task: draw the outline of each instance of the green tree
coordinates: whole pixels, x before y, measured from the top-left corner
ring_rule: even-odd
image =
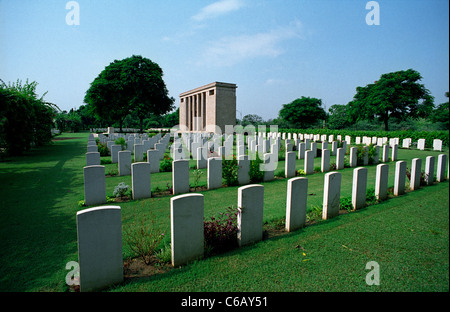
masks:
[[[282,108],[279,113],[280,118],[281,118],[289,123],[291,127],[303,129],[315,126],[319,121],[326,119],[326,113],[322,107],[322,101],[321,99],[306,97],[302,97],[288,104],[284,104]]]
[[[103,119],[115,120],[119,122],[120,131],[122,131],[123,120],[129,113],[134,112],[139,119],[140,126],[140,130],[143,131],[143,121],[149,114],[162,115],[172,110],[173,108],[174,99],[168,96],[168,91],[162,78],[163,72],[159,65],[146,58],[134,55],[133,56],[122,60],[116,60],[107,66],[91,84],[90,88],[87,90],[84,102],[91,105],[96,115]]]
[[[28,79],[24,84],[19,80],[15,83],[7,85],[0,79],[0,150],[10,155],[19,155],[30,148],[32,144],[39,146],[49,143],[52,137],[51,130],[53,126],[53,119],[56,113],[57,106],[47,102],[43,99],[46,93],[39,98],[36,92],[37,82],[28,83]]]
[[[377,119],[384,123],[385,131],[389,130],[388,123],[389,119],[393,117],[399,120],[404,120],[409,117],[413,118],[428,117],[431,113],[434,107],[433,98],[423,84],[418,83],[422,78],[419,72],[412,69],[405,70],[384,74],[375,83],[362,87],[357,87],[354,99],[348,103],[348,108],[351,119],[354,122],[362,120],[372,120]]]
[[[164,127],[170,128],[175,126],[179,124],[179,108],[177,108],[174,112],[166,114],[164,117]]]
[[[347,105],[343,105],[335,104],[336,105],[332,105],[329,109],[328,124],[330,129],[343,129],[351,125],[349,118],[347,110]]]
[[[447,102],[439,104],[434,110],[431,116],[431,121],[435,123],[439,122],[443,125],[445,129],[449,129],[449,101],[447,101]],[[448,98],[449,97],[449,93],[447,91],[444,95]]]
[[[261,124],[264,124],[264,120],[259,115],[253,114],[247,114],[242,118],[241,125],[243,126],[252,125],[256,127]]]

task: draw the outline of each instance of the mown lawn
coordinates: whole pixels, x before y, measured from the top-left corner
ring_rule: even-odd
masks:
[[[271,238],[254,245],[195,262],[189,265],[145,278],[131,280],[110,290],[120,291],[448,291],[449,264],[448,182],[442,182],[407,194],[338,218],[311,226],[296,232]],[[0,291],[69,291],[65,281],[67,261],[77,261],[76,224],[75,215],[80,208],[77,202],[83,199],[83,170],[88,133],[62,134],[52,145],[0,163],[0,191],[3,213],[0,223],[1,242]],[[124,231],[131,226],[135,217],[150,215],[166,234],[162,245],[167,247],[170,240],[169,208],[171,196],[159,192],[171,185],[171,173],[152,174],[152,190],[156,196],[149,199],[117,203],[121,206]],[[285,213],[287,178],[262,184],[265,188],[264,217],[265,222],[284,219]],[[217,190],[199,192],[205,196],[205,217],[209,217],[237,204],[237,187],[224,187]],[[321,205],[323,197],[323,173],[308,176],[308,208]],[[381,286],[368,286],[365,282],[366,271],[365,266],[368,261],[376,261],[380,264]],[[438,156],[438,152],[399,149],[399,160],[406,160],[409,168],[413,157],[422,158],[422,170],[425,166],[425,157],[431,155]],[[352,168],[341,170],[342,176],[341,197],[351,196]],[[106,193],[111,196],[115,186],[122,181],[131,186],[131,177],[106,177]],[[375,166],[369,166],[368,187],[375,187]],[[389,162],[389,186],[393,186],[395,163]],[[133,255],[124,240],[124,259]],[[199,185],[206,185],[206,171],[200,180]],[[297,160],[297,169],[303,169],[303,160]],[[106,173],[117,165],[106,165]],[[285,167],[281,160],[278,165],[279,171]],[[316,158],[314,166],[320,166],[320,158]],[[194,184],[193,169],[189,181]]]

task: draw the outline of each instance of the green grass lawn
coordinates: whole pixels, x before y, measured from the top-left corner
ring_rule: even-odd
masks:
[[[164,273],[125,282],[111,290],[118,291],[449,291],[449,218],[448,213],[449,195],[448,182],[442,182],[407,194],[361,210],[290,233],[268,239],[257,244],[195,262],[181,268],[171,269]],[[54,144],[35,150],[24,156],[8,159],[0,164],[0,178],[3,216],[0,220],[1,242],[0,291],[68,291],[64,276],[69,272],[65,267],[67,262],[77,260],[76,212],[81,209],[77,202],[83,199],[83,170],[88,133],[76,133],[59,135]],[[149,199],[117,203],[122,209],[123,229],[132,226],[132,218],[151,214],[159,227],[166,233],[163,243],[167,248],[170,238],[170,196],[157,193],[171,185],[171,172],[151,175],[152,190],[156,196]],[[278,179],[264,184],[264,220],[268,222],[284,218],[285,214],[287,179]],[[237,205],[237,187],[225,187],[216,190],[199,192],[205,196],[205,217],[216,215],[228,207]],[[308,209],[321,204],[323,199],[323,173],[308,175]],[[437,156],[440,152],[399,149],[398,159],[407,161],[409,168],[414,157],[422,158],[422,171],[425,166],[425,156]],[[365,282],[366,271],[365,266],[368,261],[377,261],[380,266],[381,286],[368,286]],[[351,196],[353,168],[338,171],[342,173],[341,197]],[[106,193],[111,196],[115,186],[122,181],[131,186],[131,177],[106,177]],[[375,166],[368,166],[368,187],[375,187]],[[395,162],[389,162],[389,187],[394,185]],[[134,255],[124,242],[124,259]],[[206,170],[204,170],[199,185],[206,185]],[[106,172],[116,169],[118,165],[106,165]],[[303,169],[303,160],[297,160],[297,169]],[[284,169],[284,161],[279,161],[278,170]],[[194,181],[193,170],[190,171],[190,184]],[[315,158],[315,166],[320,166],[320,158]]]

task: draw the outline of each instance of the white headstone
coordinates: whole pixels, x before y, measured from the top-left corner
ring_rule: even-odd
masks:
[[[442,140],[438,139],[434,139],[433,142],[433,150],[440,151],[442,151]]]
[[[101,207],[95,207],[78,211],[76,215],[77,229],[78,255],[78,260],[80,272],[80,292],[100,290],[104,288],[123,281],[122,231],[121,214],[120,206],[103,206]]]
[[[127,150],[123,151],[119,151],[118,154],[118,168],[119,176],[131,175],[131,152]]]
[[[322,149],[321,167],[321,172],[328,172],[330,169],[330,157],[331,151],[328,149],[324,149],[323,151]]]
[[[294,152],[286,152],[285,161],[285,176],[286,178],[290,178],[295,176],[296,168],[296,153]]]
[[[355,210],[362,208],[366,205],[367,180],[368,168],[360,167],[353,170],[353,177],[352,200],[352,205]]]
[[[187,194],[172,197],[170,201],[171,205],[170,211],[171,215],[171,239],[172,261],[172,266],[178,266],[186,264],[189,261],[195,260],[203,257],[204,253],[204,197],[200,194]],[[186,160],[179,160],[173,162],[189,162]]]
[[[114,163],[118,163],[118,152],[122,150],[122,146],[120,145],[111,145],[111,162]]]
[[[172,162],[172,180],[173,194],[175,195],[189,192],[189,160],[177,160]]]
[[[336,168],[337,170],[341,170],[344,169],[344,164],[345,150],[342,148],[338,148],[337,151],[336,164]]]
[[[314,152],[309,150],[305,152],[305,156],[304,167],[305,174],[313,174],[314,170]]]
[[[250,161],[247,156],[240,156],[238,160],[238,167],[239,165],[238,172],[238,184],[241,185],[245,185],[249,183],[250,183],[249,169],[250,167]]]
[[[442,182],[445,181],[445,168],[447,161],[447,155],[445,154],[440,154],[438,157],[437,170],[437,174],[436,172],[438,182]]]
[[[404,161],[398,161],[397,160],[395,169],[394,188],[394,195],[397,196],[404,194],[405,190],[406,172],[407,163]]]
[[[377,164],[376,174],[375,191],[375,195],[378,200],[383,200],[387,198],[388,179],[389,165],[385,164],[379,164],[378,166]]]
[[[410,177],[410,190],[417,190],[420,186],[421,166],[421,159],[419,158],[414,158],[412,161],[411,173]]]
[[[84,174],[84,184],[85,204],[86,206],[102,204],[106,203],[105,175],[105,167],[100,165],[95,165],[93,166],[87,166],[83,168]]]
[[[351,147],[350,150],[350,167],[354,168],[355,167],[357,166],[357,148],[355,147]]]
[[[432,185],[434,181],[434,175],[435,161],[435,157],[433,156],[428,156],[426,157],[425,170],[425,181],[427,185]]]
[[[425,139],[419,139],[417,144],[417,148],[420,150],[424,150],[425,148]]]
[[[294,231],[300,228],[305,226],[306,218],[307,190],[308,186],[308,182],[307,178],[301,177],[296,178],[288,179],[287,188],[286,220],[285,225],[286,232]]]
[[[89,152],[87,153],[86,154],[86,166],[99,165],[100,165],[101,161],[100,160],[100,153],[98,152]]]
[[[339,215],[340,199],[341,177],[341,173],[335,172],[330,172],[325,174],[324,179],[324,188],[323,205],[322,218],[325,220],[335,217]]]
[[[131,164],[132,186],[132,193],[133,199],[150,198],[151,196],[151,174],[150,170],[151,165],[147,162],[140,162]]]
[[[208,189],[214,189],[222,187],[222,159],[218,157],[212,157],[207,160],[207,185]]]
[[[206,150],[204,147],[199,147],[198,146],[196,156],[197,154],[197,169],[203,169],[207,167],[207,163]]]
[[[238,188],[238,207],[239,211],[237,219],[238,232],[237,237],[239,246],[243,246],[255,242],[262,240],[263,234],[263,215],[264,193],[264,187],[261,185],[253,185],[242,186]]]

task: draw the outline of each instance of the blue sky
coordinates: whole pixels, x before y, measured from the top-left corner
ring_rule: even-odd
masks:
[[[283,105],[303,96],[321,98],[327,111],[332,104],[347,104],[354,97],[356,87],[372,83],[385,73],[412,68],[420,72],[423,77],[422,82],[435,98],[435,105],[447,101],[444,94],[449,89],[449,0],[378,0],[380,25],[367,25],[365,16],[373,10],[365,8],[369,1],[351,0],[128,0],[79,0],[79,25],[67,25],[66,15],[72,13],[72,7],[66,8],[67,0],[0,0],[0,78],[7,83],[19,79],[39,82],[38,91],[40,95],[47,91],[46,100],[56,104],[63,110],[79,107],[90,84],[103,69],[114,60],[141,54],[159,64],[164,72],[164,80],[178,107],[180,93],[216,81],[237,83],[237,118],[250,114],[257,114],[264,119],[275,118]]]

